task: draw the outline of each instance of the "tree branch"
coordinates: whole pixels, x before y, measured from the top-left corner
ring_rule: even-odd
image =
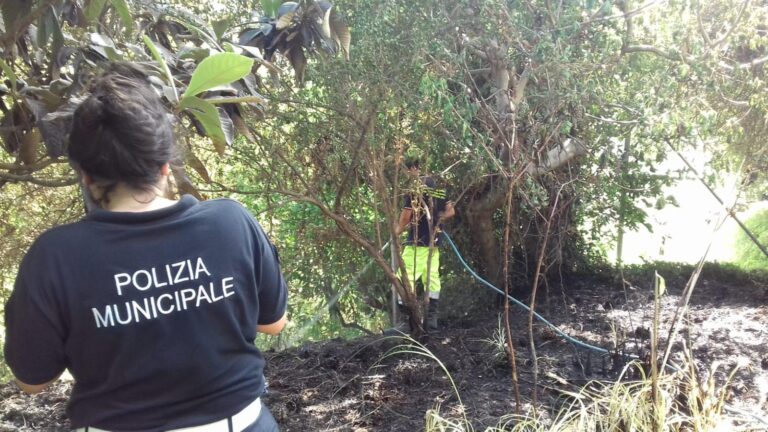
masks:
[[[4,172],[0,172],[0,179],[7,180],[13,182],[26,182],[42,186],[51,187],[61,187],[70,186],[78,183],[79,179],[76,177],[63,178],[57,179],[41,179],[34,177],[30,174],[25,174],[21,175]]]
[[[47,167],[54,164],[68,162],[64,159],[44,159],[34,164],[28,165],[21,165],[14,163],[4,163],[0,162],[0,169],[10,171],[24,171],[31,172],[38,171]]]
[[[768,62],[768,55],[758,58],[746,63],[740,63],[735,65],[735,66],[727,64],[723,62],[720,63],[720,66],[728,70],[741,69],[748,69],[761,64]]]
[[[717,40],[711,43],[710,47],[715,47],[726,41],[733,31],[737,26],[747,7],[750,1],[751,0],[745,0],[741,7],[741,8],[738,14],[731,27],[724,36]],[[708,35],[707,38],[708,40]]]
[[[701,5],[698,5],[700,6],[696,8],[696,14],[699,31],[704,41],[707,46],[712,46],[711,40],[710,40],[709,36],[704,28],[704,27],[701,16]]]
[[[625,54],[641,52],[651,53],[669,60],[676,61],[681,61],[685,59],[682,56],[676,53],[670,53],[653,46],[649,45],[627,45],[622,47],[621,52]]]
[[[513,91],[513,97],[512,102],[513,102],[515,111],[517,111],[517,108],[523,99],[524,97],[525,91],[531,72],[531,64],[532,63],[528,62],[525,67],[519,78],[514,86]]]
[[[338,213],[341,207],[341,202],[358,161],[360,152],[360,150],[366,142],[366,138],[376,116],[376,111],[374,107],[370,112],[360,134],[357,144],[354,149],[349,169],[348,169],[337,190],[334,206],[334,211]]]

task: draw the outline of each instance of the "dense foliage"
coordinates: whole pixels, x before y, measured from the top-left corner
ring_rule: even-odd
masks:
[[[735,248],[737,261],[739,265],[746,270],[759,270],[768,271],[768,258],[759,247],[755,243],[744,231],[740,231],[737,235],[735,241]],[[763,210],[758,212],[745,221],[745,225],[758,242],[764,247],[768,242],[768,210]]]

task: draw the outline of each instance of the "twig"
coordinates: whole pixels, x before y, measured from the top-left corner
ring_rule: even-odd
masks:
[[[536,297],[541,270],[543,260],[549,238],[549,234],[552,220],[554,218],[558,205],[560,195],[563,189],[570,181],[561,185],[555,197],[549,217],[545,223],[545,228],[544,237],[539,252],[535,271],[529,310],[528,320],[529,342],[533,365],[533,373],[534,385],[532,391],[532,404],[535,416],[537,398],[538,366],[538,361],[536,353],[535,340],[533,332],[533,325]]]
[[[521,400],[518,379],[518,374],[516,364],[514,344],[511,333],[509,299],[510,296],[509,275],[510,244],[509,240],[511,223],[512,194],[515,182],[510,180],[507,193],[507,202],[504,237],[504,261],[503,268],[505,295],[504,309],[505,327],[507,337],[508,357],[512,371],[512,377],[515,394],[516,410],[516,414],[521,415]]]

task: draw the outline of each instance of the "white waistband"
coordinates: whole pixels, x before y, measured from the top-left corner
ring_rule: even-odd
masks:
[[[184,428],[169,430],[165,432],[240,432],[258,419],[261,409],[261,402],[259,397],[257,399],[237,413],[227,418],[214,422],[202,425]],[[78,428],[75,432],[109,432],[109,431],[94,427]],[[228,420],[232,419],[232,430],[229,429]]]

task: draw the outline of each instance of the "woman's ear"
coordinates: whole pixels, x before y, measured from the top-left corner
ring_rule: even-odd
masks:
[[[164,176],[169,176],[171,170],[170,169],[170,164],[167,162],[161,166],[160,171],[161,175]]]

